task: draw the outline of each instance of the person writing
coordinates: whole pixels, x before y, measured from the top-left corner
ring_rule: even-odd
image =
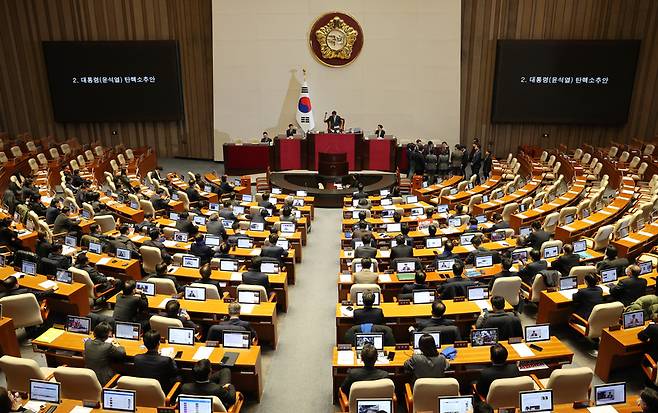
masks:
[[[325,111],[325,117],[324,121],[327,125],[327,132],[338,132],[342,131],[344,125],[344,121],[341,117],[337,115],[335,110],[331,112],[331,116],[327,117],[327,113]]]

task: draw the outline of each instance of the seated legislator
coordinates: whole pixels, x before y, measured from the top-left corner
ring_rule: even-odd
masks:
[[[634,301],[646,294],[647,286],[647,280],[640,277],[641,268],[637,265],[631,265],[625,268],[625,274],[629,277],[621,280],[618,283],[610,288],[610,295],[616,300],[621,302],[625,307],[630,305]]]
[[[482,370],[476,385],[477,394],[486,397],[493,381],[497,379],[508,378],[512,378],[520,376],[520,372],[516,363],[506,363],[508,356],[508,352],[506,348],[500,344],[496,343],[490,347],[490,357],[492,364],[492,366],[487,367]]]
[[[48,255],[49,259],[57,263],[57,268],[68,269],[72,264],[72,257],[68,256],[62,254],[63,250],[63,246],[60,242],[56,242],[51,246],[51,251]]]
[[[206,284],[215,286],[221,295],[222,289],[220,281],[211,279],[212,272],[212,268],[208,263],[200,267],[199,272],[201,277],[193,282],[197,283]],[[227,245],[226,243],[221,245]]]
[[[418,321],[417,330],[420,331],[424,331],[433,327],[446,326],[451,326],[455,325],[454,320],[443,317],[446,311],[446,306],[441,299],[433,301],[431,308],[431,319],[422,319]],[[462,339],[459,336],[457,339],[458,340]]]
[[[186,383],[181,386],[181,394],[204,396],[214,396],[218,397],[226,409],[230,408],[236,401],[236,389],[231,383],[231,373],[230,369],[225,367],[212,374],[212,367],[209,359],[202,359],[195,364],[192,370],[192,376],[195,382]]]
[[[407,244],[404,235],[398,234],[395,238],[396,246],[391,248],[390,259],[393,260],[399,258],[406,258],[413,257],[413,247]]]
[[[384,325],[385,321],[382,309],[373,306],[376,297],[372,291],[365,291],[362,298],[363,302],[363,308],[353,310],[353,321],[354,325],[369,324]],[[351,299],[356,302],[356,296]]]
[[[105,291],[112,288],[120,289],[118,281],[112,277],[106,277],[96,269],[96,267],[89,264],[89,259],[85,253],[81,253],[76,256],[75,268],[86,271],[89,275],[94,285],[100,285],[99,291]]]
[[[576,293],[573,294],[573,312],[586,320],[588,319],[594,307],[595,306],[604,302],[603,297],[603,291],[601,287],[597,285],[598,277],[595,273],[585,274],[586,288],[579,289]]]
[[[192,237],[198,233],[198,229],[194,223],[190,221],[188,212],[184,211],[179,214],[179,219],[176,221],[175,226],[178,231],[188,233]]]
[[[181,320],[183,327],[188,328],[192,328],[197,329],[197,325],[191,320],[189,315],[186,310],[182,309],[178,300],[172,299],[166,303],[164,312],[159,315],[169,318]]]
[[[361,270],[354,273],[353,276],[353,283],[360,284],[376,284],[378,281],[378,274],[372,270],[372,262],[370,258],[362,258],[361,261]]]
[[[649,413],[658,412],[658,392],[655,388],[647,387],[640,393],[640,397],[637,402],[638,407],[641,409],[641,413]]]
[[[655,360],[658,360],[658,324],[653,323],[648,325],[641,331],[637,335],[640,340],[644,342],[648,342],[649,344],[647,353]]]
[[[544,231],[540,222],[535,220],[531,225],[532,231],[527,237],[523,243],[524,246],[534,248],[532,249],[540,250],[543,243],[550,240],[551,236],[548,232]]]
[[[505,311],[505,299],[500,296],[493,296],[491,299],[492,311],[485,309],[476,322],[476,328],[498,328],[498,340],[507,340],[511,337],[523,337],[523,332],[521,322],[518,316],[514,313]]]
[[[134,355],[134,374],[138,377],[155,379],[159,381],[165,394],[169,392],[172,387],[177,381],[181,381],[180,373],[174,359],[175,352],[172,353],[171,357],[160,355],[159,350],[161,337],[159,332],[155,330],[149,330],[143,334],[143,342],[147,351],[142,354]]]
[[[232,207],[231,201],[227,199],[223,201],[222,207],[219,211],[219,216],[220,218],[232,221],[238,220],[234,213]]]
[[[138,250],[137,248],[128,235],[130,231],[130,227],[127,225],[122,225],[119,229],[119,235],[115,237],[111,243],[115,249],[118,248],[122,248],[130,250],[132,253],[137,254]]]
[[[195,256],[199,257],[201,264],[208,264],[211,260],[214,255],[214,251],[210,246],[206,245],[205,240],[204,234],[199,233],[195,236],[194,241],[190,246],[190,253]]]
[[[222,241],[226,240],[227,236],[226,230],[223,225],[219,218],[219,214],[213,212],[209,217],[206,223],[206,233],[212,235],[220,237]]]
[[[111,342],[106,342],[112,333],[112,328],[107,322],[100,322],[94,329],[94,338],[84,342],[84,361],[85,367],[94,371],[102,387],[108,383],[115,373],[110,364],[123,361],[126,355],[125,348],[118,343],[114,338]]]
[[[176,291],[180,293],[185,288],[179,284],[178,279],[174,276],[168,274],[168,266],[165,262],[161,262],[155,265],[155,270],[156,270],[155,274],[149,276],[144,279],[144,281],[151,281],[154,279],[167,279],[171,280],[174,284]]]
[[[164,244],[162,234],[158,228],[154,228],[149,231],[149,238],[151,239],[145,241],[142,245],[157,248],[160,250],[161,257],[165,260],[165,257],[171,257]]]
[[[353,231],[352,239],[351,244],[352,244],[352,248],[355,248],[354,241],[357,240],[362,240],[364,235],[367,234],[371,235],[371,232],[366,221],[359,221],[356,225]]]
[[[418,347],[422,353],[412,355],[404,364],[405,371],[412,376],[414,380],[421,378],[441,378],[445,376],[445,370],[449,368],[449,362],[446,357],[438,352],[435,340],[430,334],[423,334],[419,340]]]
[[[548,264],[546,260],[541,259],[540,250],[536,249],[532,249],[529,254],[530,256],[531,262],[523,266],[518,272],[518,276],[520,276],[523,282],[529,285],[533,284],[535,276],[541,271],[548,269]]]
[[[503,218],[502,214],[498,213],[494,213],[492,217],[492,219],[494,223],[490,229],[490,231],[495,231],[497,230],[510,228],[509,223],[503,219]]]
[[[617,273],[621,275],[621,270],[626,268],[629,264],[628,258],[623,257],[618,259],[618,253],[617,248],[613,245],[609,245],[606,249],[605,254],[605,258],[597,263],[596,266],[597,272],[605,269],[614,268],[618,269]]]
[[[371,245],[373,240],[371,234],[364,234],[362,238],[363,245],[355,249],[354,256],[356,258],[375,258],[377,253],[377,248]]]
[[[252,223],[260,223],[265,224],[267,221],[268,216],[269,218],[269,213],[265,207],[264,207],[259,210],[259,213],[251,215],[250,214],[250,219]],[[262,201],[264,202],[268,202],[269,204],[269,201]]]
[[[467,287],[477,285],[477,282],[468,279],[463,277],[464,265],[461,261],[455,261],[452,267],[454,276],[445,280],[445,282],[439,286],[438,290],[442,299],[452,299],[455,297],[462,297],[466,296]]]
[[[407,299],[411,299],[412,293],[417,290],[423,290],[430,289],[429,285],[426,282],[426,274],[423,270],[419,270],[415,272],[415,278],[413,284],[406,284],[402,286],[401,291],[399,298]]]
[[[113,317],[115,321],[136,323],[140,323],[143,330],[148,326],[148,317],[147,313],[148,307],[148,299],[144,293],[136,290],[136,282],[131,279],[124,282],[122,290],[116,297],[116,303],[114,309]]]
[[[453,253],[454,243],[450,240],[446,240],[443,244],[443,252],[439,254],[436,256],[437,260],[448,259],[459,259],[459,256],[457,254]],[[435,262],[435,267],[439,267],[438,266]]]
[[[293,207],[288,205],[286,205],[281,209],[280,213],[279,218],[281,222],[288,222],[297,223],[297,219],[295,215],[293,213]]]
[[[233,194],[235,190],[233,186],[228,182],[228,177],[227,175],[223,175],[220,179],[221,182],[220,187],[221,194]]]
[[[339,116],[335,110],[331,112],[331,116],[327,117],[325,112],[325,117],[324,121],[327,125],[327,132],[338,132],[342,130],[344,126],[344,120]]]
[[[251,326],[249,322],[240,319],[240,304],[236,302],[231,302],[228,307],[228,312],[229,318],[216,324],[211,326],[208,332],[206,340],[213,341],[217,341],[221,342],[222,338],[222,332],[227,330],[242,331],[250,331],[252,340],[257,337],[256,331]]]
[[[242,273],[242,283],[250,285],[259,285],[264,287],[268,293],[271,291],[271,284],[270,286],[268,275],[260,270],[260,262],[255,260],[249,264],[249,271]]]
[[[282,247],[277,244],[279,236],[273,233],[268,236],[269,245],[262,246],[260,256],[263,257],[268,257],[276,259],[282,264],[284,259],[287,255],[287,251]]]
[[[481,245],[483,241],[481,236],[474,236],[471,242],[475,250],[469,253],[465,261],[465,264],[470,265],[474,265],[477,257],[492,255],[493,259],[493,263],[500,263],[500,254],[495,251],[492,251]]]
[[[518,272],[512,272],[511,269],[513,265],[513,261],[510,257],[502,256],[501,261],[502,271],[499,273],[494,275],[491,279],[489,283],[489,289],[491,290],[496,280],[502,278],[506,277],[517,276]]]
[[[361,381],[369,381],[388,378],[388,372],[374,367],[378,357],[378,351],[372,344],[365,344],[361,351],[361,360],[365,366],[361,368],[355,368],[348,370],[347,376],[341,385],[340,389],[348,398],[350,390],[353,383]]]
[[[565,277],[568,276],[572,268],[580,265],[581,258],[579,254],[573,253],[573,246],[570,244],[565,244],[563,247],[563,254],[559,256],[556,260],[551,263],[551,268],[560,272],[561,275]]]

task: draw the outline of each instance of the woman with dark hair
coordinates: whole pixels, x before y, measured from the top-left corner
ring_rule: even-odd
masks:
[[[0,413],[4,413],[24,411],[25,410],[22,406],[20,396],[16,394],[11,393],[4,387],[0,387]]]
[[[414,380],[420,378],[441,378],[445,376],[445,371],[449,366],[449,362],[443,354],[439,354],[435,340],[430,334],[423,334],[419,340],[418,346],[420,350],[421,354],[415,354],[405,362],[404,367],[407,372],[412,375]]]

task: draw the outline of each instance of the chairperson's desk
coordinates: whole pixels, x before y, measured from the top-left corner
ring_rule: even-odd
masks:
[[[227,175],[238,175],[256,173],[264,173],[271,167],[273,154],[272,146],[265,144],[253,144],[231,143],[224,143],[223,148],[224,167]]]
[[[276,303],[268,302],[264,302],[259,304],[253,305],[241,304],[241,319],[248,321],[257,333],[260,344],[266,343],[275,349],[277,344],[277,320]],[[183,309],[189,313],[192,321],[206,325],[211,325],[215,324],[222,318],[228,316],[228,309],[229,303],[216,299],[209,299],[205,301],[186,300],[182,299],[177,299]],[[171,300],[172,296],[162,295],[148,296],[149,308],[153,314],[163,311],[167,301]],[[116,294],[107,301],[113,307],[116,303]]]
[[[89,335],[67,332],[51,328],[41,336],[33,340],[32,344],[35,351],[44,353],[48,366],[53,367],[64,364],[75,367],[84,367],[84,360],[83,356],[85,339],[90,339]],[[238,353],[238,357],[232,369],[232,382],[238,390],[254,398],[259,401],[263,391],[261,367],[261,347],[253,346],[249,349],[227,349],[226,351]],[[145,353],[146,350],[141,340],[131,340],[119,339],[118,342],[126,349],[127,362],[117,363],[115,367],[119,373],[130,375],[135,373],[132,362],[135,355]],[[173,347],[175,352],[181,351],[182,353],[176,360],[178,366],[188,372],[197,360],[194,356],[200,348],[205,347],[204,343],[197,343],[193,345],[162,344],[161,347]],[[225,352],[224,347],[215,347],[207,358],[217,368],[220,364]]]
[[[544,350],[540,352],[530,349],[534,356],[521,357],[512,346],[505,341],[499,342],[509,351],[508,362],[513,363],[522,360],[526,361],[533,360],[544,362],[549,369],[528,371],[527,373],[534,373],[541,377],[547,377],[553,369],[560,368],[562,364],[567,364],[571,363],[574,353],[554,335],[550,340],[538,343]],[[470,380],[476,379],[482,367],[490,365],[490,346],[473,347],[469,346],[464,348],[457,348],[457,354],[454,360],[450,361],[451,369],[455,372],[451,374],[462,383],[466,383]],[[384,350],[396,352],[392,361],[377,362],[376,367],[388,371],[400,396],[404,390],[404,385],[408,380],[408,376],[404,370],[404,362],[413,355],[413,348],[406,350],[397,350],[393,347],[388,347]],[[333,350],[332,369],[334,398],[338,397],[338,389],[345,378],[349,369],[363,366],[357,362],[355,349],[347,351],[353,353],[351,357],[342,358],[340,365],[337,346]],[[467,385],[462,385],[462,394],[470,390]]]

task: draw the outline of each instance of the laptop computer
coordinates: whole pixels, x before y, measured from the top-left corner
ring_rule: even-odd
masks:
[[[363,306],[363,296],[364,292],[360,291],[356,293],[356,305],[361,306]],[[376,306],[380,305],[380,301],[381,297],[379,292],[373,292],[374,297],[374,301],[373,305]]]
[[[186,300],[199,301],[206,301],[206,289],[203,287],[184,286],[184,297]]]
[[[519,234],[522,236],[527,236],[532,232],[531,227],[521,227],[519,230]]]
[[[136,284],[136,288],[148,296],[154,296],[155,294],[155,284],[151,282],[143,281],[137,281]]]
[[[640,268],[640,275],[643,275],[651,273],[653,269],[653,265],[652,261],[640,261],[639,260],[638,265]]]
[[[202,216],[195,216],[193,219],[193,223],[200,226],[205,226],[206,224],[206,218]]]
[[[472,347],[481,346],[490,346],[498,342],[498,328],[484,328],[482,329],[475,329],[471,331],[471,343]]]
[[[383,351],[384,347],[384,333],[355,333],[355,347],[357,351],[357,355],[362,349],[366,344],[370,344],[374,346],[378,351]]]
[[[115,324],[115,337],[118,339],[139,340],[140,334],[140,325],[137,323],[121,322],[117,321]]]
[[[135,412],[135,407],[136,391],[132,390],[120,390],[118,389],[102,388],[102,408],[105,410],[114,410],[126,412]]]
[[[72,274],[71,271],[63,269],[57,269],[56,274],[56,281],[59,282],[70,284],[73,282]]]
[[[638,310],[636,311],[632,311],[622,314],[623,326],[624,329],[632,328],[644,325],[644,314],[643,310]]]
[[[194,345],[194,339],[195,329],[193,328],[169,327],[168,329],[167,340],[169,344],[186,345]]]
[[[471,286],[467,288],[467,301],[488,300],[489,298],[489,290],[488,286]]]
[[[250,225],[250,230],[253,231],[263,231],[264,229],[264,223],[262,222],[251,222]]]
[[[608,268],[610,269],[601,270],[600,273],[601,279],[603,284],[604,284],[609,288],[613,286],[615,281],[617,281],[618,276],[617,275],[617,268]]]
[[[234,348],[249,349],[251,344],[251,333],[248,331],[222,330],[222,343],[224,347],[230,348]]]
[[[74,316],[68,315],[67,320],[65,325],[65,329],[67,332],[85,334],[90,334],[91,326],[91,318],[87,317]]]
[[[50,381],[31,379],[29,381],[30,389],[28,398],[32,401],[38,401],[56,404],[60,403],[61,397],[61,392],[60,383],[54,381]]]
[[[238,260],[230,259],[220,259],[219,267],[220,271],[233,272],[234,272],[238,271],[239,265],[239,264]]]
[[[413,304],[429,304],[434,302],[435,298],[436,290],[414,290],[412,293],[412,300]]]
[[[577,288],[577,277],[575,276],[569,276],[565,277],[560,278],[558,283],[559,289],[560,291],[569,290]]]
[[[480,256],[475,256],[475,268],[485,268],[492,267],[493,265],[493,255],[482,255]]]
[[[102,245],[99,243],[93,242],[89,242],[88,248],[88,252],[89,251],[93,253],[100,254],[102,253]]]
[[[416,264],[415,261],[397,261],[396,264],[396,271],[398,274],[398,279],[400,274],[401,273],[410,273],[415,275]]]
[[[473,400],[472,396],[444,396],[438,398],[438,413],[469,413],[473,411]]]
[[[472,245],[472,240],[475,236],[477,234],[464,234],[460,235],[460,245],[465,246]]]
[[[527,343],[550,340],[550,324],[538,324],[536,325],[529,325],[524,327],[525,333],[525,342]]]
[[[544,249],[544,259],[547,259],[557,257],[559,254],[559,246],[550,246],[545,248]]]
[[[436,263],[437,271],[442,271],[440,272],[447,271],[452,271],[452,268],[456,260],[452,259],[437,259]]]
[[[212,396],[206,396],[186,395],[182,394],[178,396],[179,411],[182,413],[213,413],[213,400]]]
[[[544,389],[546,390],[528,391],[521,391],[519,394],[520,411],[524,413],[529,412],[541,413],[542,412],[553,412],[553,395],[551,389]]]
[[[587,259],[591,258],[591,254],[587,253],[587,244],[586,240],[577,240],[572,243],[574,253],[578,254],[581,258],[586,259]]]
[[[182,267],[189,268],[193,268],[198,269],[200,266],[200,258],[201,257],[184,255],[182,258]]]
[[[250,291],[240,290],[242,291],[238,291],[238,303],[243,304],[259,304],[260,302],[260,293],[257,291]]]
[[[437,204],[436,211],[439,213],[447,213],[449,210],[449,205],[445,204],[439,204],[438,206]]]
[[[452,218],[449,218],[448,221],[448,226],[455,228],[459,227],[462,225],[462,221],[461,218],[457,218],[456,217]]]
[[[393,400],[389,398],[387,399],[356,399],[356,412],[361,413],[368,413],[372,412],[379,413],[393,413]]]
[[[126,260],[130,260],[131,258],[131,252],[129,249],[117,248],[116,251],[116,257],[122,259]]]
[[[268,274],[278,274],[280,270],[279,269],[279,264],[274,262],[262,262],[260,266],[261,273],[262,272]]]
[[[21,272],[22,272],[28,275],[36,275],[37,271],[37,265],[36,263],[31,261],[30,261],[25,260],[21,261]]]
[[[206,234],[204,237],[204,241],[206,245],[212,247],[216,247],[220,245],[221,241],[219,237],[211,235]]]
[[[617,404],[626,403],[626,382],[621,382],[619,383],[613,383],[594,386],[594,390],[595,406],[600,406]]]

